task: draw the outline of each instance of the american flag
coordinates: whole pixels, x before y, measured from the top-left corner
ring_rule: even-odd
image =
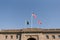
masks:
[[[36,14],[32,13],[32,16],[36,19],[37,18]]]
[[[42,24],[43,23],[39,20],[38,19],[38,24]]]

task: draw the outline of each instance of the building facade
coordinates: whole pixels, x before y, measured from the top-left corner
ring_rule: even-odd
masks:
[[[35,28],[26,28],[24,29],[19,29],[15,30],[17,29],[11,30],[0,30],[0,40],[60,40],[60,29],[47,29]]]

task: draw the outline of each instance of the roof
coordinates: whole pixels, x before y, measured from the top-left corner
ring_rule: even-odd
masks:
[[[60,29],[47,29],[35,28],[26,28],[24,29],[15,29],[5,30],[1,30],[0,32],[60,32]]]

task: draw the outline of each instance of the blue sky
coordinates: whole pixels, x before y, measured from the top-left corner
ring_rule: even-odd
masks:
[[[0,0],[0,29],[17,29],[26,28],[30,28],[31,26],[31,15],[33,11],[37,16],[37,17],[35,20],[33,17],[33,22],[32,27],[35,28],[60,28],[60,0]],[[25,22],[25,20],[28,20],[30,23],[30,25],[26,25]],[[42,24],[38,25],[40,24],[37,24],[37,20],[41,19],[39,20],[41,20]]]

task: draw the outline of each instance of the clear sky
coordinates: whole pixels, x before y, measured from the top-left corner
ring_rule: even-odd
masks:
[[[35,20],[33,17],[33,22],[32,27],[35,28],[60,28],[60,0],[0,0],[0,29],[17,29],[26,28],[30,28],[31,26],[31,15],[33,11],[37,16],[37,17]],[[25,20],[28,20],[30,23],[30,25],[26,25],[25,22]],[[41,20],[42,24],[38,25],[40,24],[37,24],[37,20],[41,19],[39,20]]]

